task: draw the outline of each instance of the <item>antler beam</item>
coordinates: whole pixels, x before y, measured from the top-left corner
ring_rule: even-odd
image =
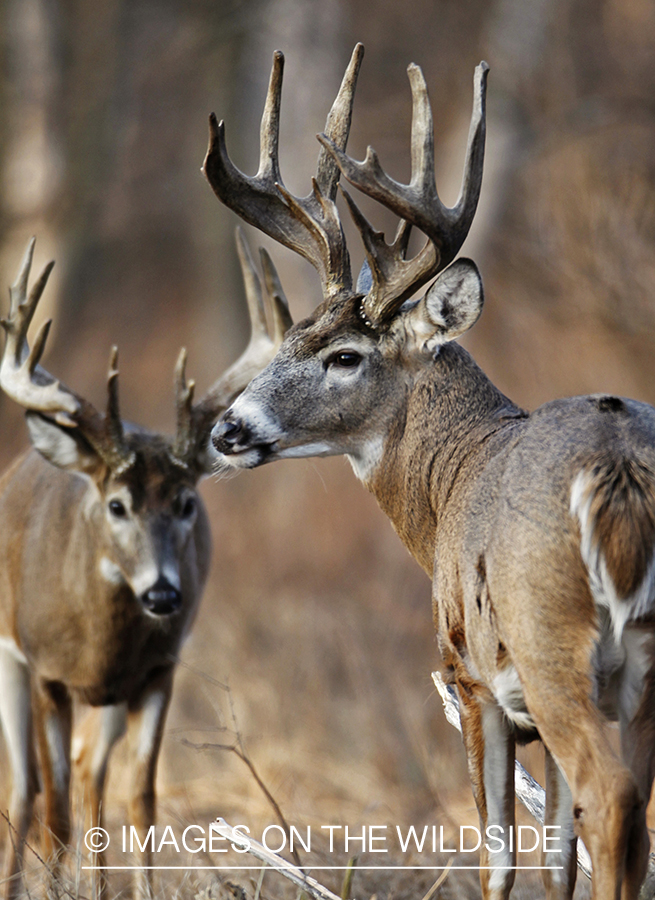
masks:
[[[477,206],[481,187],[485,138],[485,100],[488,65],[483,61],[475,70],[473,111],[468,141],[463,182],[459,199],[453,208],[445,207],[438,196],[434,173],[434,137],[432,113],[424,77],[420,67],[411,63],[408,72],[413,100],[411,143],[411,179],[407,185],[397,182],[385,173],[374,150],[370,146],[363,162],[354,161],[326,134],[319,135],[319,141],[334,158],[347,180],[361,191],[390,209],[403,219],[417,227],[428,237],[428,241],[416,257],[408,261],[393,245],[389,247],[359,211],[350,197],[346,195],[353,218],[362,235],[372,276],[372,287],[363,304],[366,315],[376,325],[390,318],[406,299],[454,259],[470,229]]]
[[[325,150],[321,150],[311,193],[303,198],[295,198],[283,185],[279,167],[279,120],[284,56],[276,50],[260,131],[260,161],[256,176],[247,176],[234,166],[227,153],[224,122],[218,123],[214,114],[209,117],[210,139],[203,170],[218,198],[248,222],[282,244],[299,253],[313,265],[319,273],[325,295],[332,296],[352,286],[350,262],[335,200],[340,171],[338,165]],[[339,150],[345,150],[350,127],[355,87],[363,53],[363,46],[359,43],[354,50],[339,91],[327,119],[325,133]]]

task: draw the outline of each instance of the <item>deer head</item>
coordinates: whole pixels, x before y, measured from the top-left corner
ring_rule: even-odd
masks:
[[[274,361],[255,379],[214,429],[212,440],[226,465],[248,468],[277,458],[347,453],[361,478],[369,477],[407,384],[440,347],[464,332],[477,320],[483,301],[481,281],[474,263],[463,259],[451,265],[470,228],[479,197],[485,136],[484,106],[487,65],[482,62],[475,72],[473,109],[461,196],[453,208],[444,207],[435,187],[433,121],[425,81],[419,66],[411,65],[408,70],[413,99],[411,147],[412,172],[409,184],[399,184],[385,173],[371,147],[362,163],[345,155],[355,89],[363,48],[357,45],[326,124],[311,194],[297,199],[283,185],[277,159],[283,56],[276,52],[261,128],[260,167],[255,177],[246,176],[235,167],[227,155],[224,125],[210,117],[210,143],[203,170],[216,194],[241,217],[308,259],[319,273],[325,298],[314,314],[291,328]],[[342,191],[364,244],[367,259],[354,287],[352,281],[349,256],[335,200],[341,173],[350,183],[399,215],[402,221],[391,245],[370,225],[347,192]],[[413,258],[405,258],[412,224],[426,234],[427,242]],[[409,298],[435,276],[439,276],[422,299],[414,302]]]
[[[212,423],[257,372],[272,358],[289,323],[286,302],[270,257],[261,251],[265,280],[265,295],[241,231],[237,233],[237,243],[245,283],[252,330],[251,340],[241,357],[222,375],[199,402],[194,404],[194,383],[185,381],[186,351],[180,353],[175,372],[177,430],[173,439],[123,424],[119,412],[117,349],[111,351],[107,384],[108,394],[106,413],[99,412],[90,402],[58,381],[40,365],[51,322],[43,322],[30,349],[27,342],[27,332],[54,263],[48,263],[28,294],[28,283],[35,243],[31,239],[17,278],[10,290],[11,303],[8,318],[1,320],[7,337],[0,367],[0,387],[27,410],[27,422],[33,447],[56,468],[83,477],[93,498],[92,512],[106,577],[125,581],[153,615],[173,613],[181,604],[180,565],[199,513],[196,482],[212,470],[212,456],[208,446]],[[266,319],[266,306],[272,322],[269,330]]]

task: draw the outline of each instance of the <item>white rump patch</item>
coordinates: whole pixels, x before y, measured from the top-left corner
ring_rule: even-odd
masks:
[[[617,596],[615,586],[608,572],[605,559],[595,539],[595,522],[591,518],[590,513],[593,496],[593,483],[587,472],[583,470],[578,473],[571,487],[570,513],[579,520],[581,534],[580,551],[588,571],[590,588],[595,602],[609,611],[615,639],[619,643],[627,622],[643,617],[652,611],[655,604],[655,555],[653,558],[640,585],[631,597],[621,598]]]
[[[528,730],[536,728],[534,721],[527,709],[519,676],[514,666],[510,664],[495,676],[491,687],[495,698],[509,720],[518,727]]]

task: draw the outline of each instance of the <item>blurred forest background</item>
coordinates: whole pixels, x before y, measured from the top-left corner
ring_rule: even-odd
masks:
[[[359,159],[371,143],[391,175],[408,180],[411,103],[405,68],[411,60],[423,66],[434,107],[440,195],[451,204],[457,196],[471,105],[473,68],[483,58],[489,62],[488,148],[480,211],[464,252],[478,261],[485,281],[486,310],[465,344],[499,387],[529,409],[556,396],[604,390],[655,402],[655,5],[649,0],[125,0],[2,0],[0,30],[0,281],[12,282],[28,236],[37,234],[36,266],[58,261],[40,313],[55,316],[46,368],[100,405],[110,344],[120,346],[123,415],[154,430],[173,431],[172,372],[180,345],[189,349],[189,371],[203,391],[238,354],[247,341],[247,321],[233,238],[236,217],[218,203],[201,173],[210,110],[225,119],[230,156],[246,173],[256,170],[259,123],[273,50],[281,48],[287,59],[282,105],[281,165],[285,183],[295,194],[307,194],[325,118],[356,40],[366,45],[348,151]],[[343,459],[285,462],[203,487],[214,532],[214,564],[201,615],[185,650],[160,762],[160,822],[205,821],[216,815],[253,826],[276,819],[247,767],[229,751],[194,751],[182,741],[232,743],[236,723],[250,758],[292,824],[436,823],[476,822],[459,736],[445,722],[429,673],[440,664],[431,625],[429,585]],[[278,266],[295,319],[318,303],[318,280],[308,264],[249,229],[250,245],[267,244]],[[5,465],[28,444],[20,410],[0,396],[0,461]],[[119,751],[109,789],[109,819],[125,821]],[[422,897],[420,878],[402,889],[390,877],[368,892]],[[392,216],[364,202],[368,216],[389,234],[396,228]],[[355,268],[363,257],[357,238],[348,230]]]

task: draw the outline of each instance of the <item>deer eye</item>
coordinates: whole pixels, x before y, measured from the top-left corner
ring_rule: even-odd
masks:
[[[362,357],[358,352],[350,350],[340,351],[335,354],[329,359],[328,364],[334,366],[341,368],[354,368],[359,365]]]
[[[123,503],[120,500],[114,499],[109,502],[108,507],[111,513],[114,517],[119,519],[127,517],[127,511]]]
[[[188,519],[192,517],[196,509],[196,502],[194,497],[188,497],[181,506],[180,511],[180,517],[184,519]]]

